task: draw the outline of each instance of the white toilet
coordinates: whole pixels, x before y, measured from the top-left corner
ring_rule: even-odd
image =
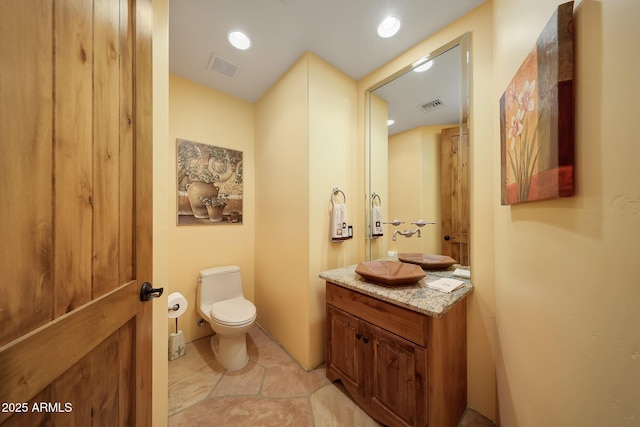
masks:
[[[198,312],[208,322],[215,333],[211,339],[211,346],[216,359],[226,370],[237,370],[243,368],[249,360],[246,344],[246,334],[256,320],[256,308],[252,302],[244,298],[242,288],[242,282],[239,267],[231,265],[211,268],[200,271],[197,289],[197,298]]]

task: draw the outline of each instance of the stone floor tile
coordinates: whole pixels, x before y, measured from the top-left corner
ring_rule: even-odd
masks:
[[[458,427],[494,427],[495,423],[472,409],[468,408],[465,412],[462,419],[458,425]]]
[[[294,362],[286,365],[281,365],[269,368],[266,372],[262,392],[265,397],[279,397],[283,398],[290,397],[308,395],[323,386],[329,384],[327,379],[306,371],[296,363]]]
[[[172,414],[191,406],[201,401],[211,394],[212,391],[222,377],[222,373],[215,372],[207,367],[202,369],[170,383],[169,384],[168,413]]]
[[[382,425],[378,423],[369,416],[335,385],[328,385],[316,391],[312,394],[310,399],[313,419],[315,426],[348,426],[371,427],[378,427]]]
[[[224,368],[215,361],[210,345],[210,337],[206,337],[186,344],[186,355],[180,357],[172,361],[169,361],[168,381],[171,383],[179,380],[206,367],[220,373],[224,373]]]
[[[259,397],[228,397],[207,400],[187,410],[177,414],[169,418],[168,427],[197,427],[214,426],[237,427],[280,427],[284,426],[301,427],[312,426],[311,414],[307,397],[291,399],[270,399]]]
[[[256,395],[260,392],[265,373],[265,368],[250,360],[245,368],[235,371],[227,371],[218,383],[211,395],[216,397],[239,395]]]
[[[274,366],[291,363],[292,359],[282,347],[278,344],[266,333],[259,327],[256,326],[250,330],[247,337],[247,349],[250,359],[260,365],[268,368]]]

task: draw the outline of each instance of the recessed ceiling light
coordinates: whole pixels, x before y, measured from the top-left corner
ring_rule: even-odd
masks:
[[[388,119],[387,124],[389,126],[393,125],[396,122],[392,119]]]
[[[423,72],[429,69],[433,66],[433,60],[430,60],[420,65],[413,69],[413,71],[418,72]]]
[[[383,20],[379,23],[377,30],[379,36],[383,38],[387,38],[391,37],[396,34],[399,30],[401,26],[401,22],[399,18],[395,16],[388,16]]]
[[[251,41],[249,37],[244,33],[240,31],[232,31],[228,33],[227,38],[231,45],[238,49],[243,50],[249,49],[251,45]]]

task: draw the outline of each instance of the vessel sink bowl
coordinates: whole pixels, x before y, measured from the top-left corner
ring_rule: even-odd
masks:
[[[418,265],[425,269],[430,270],[445,269],[457,263],[457,261],[449,256],[418,253],[399,253],[398,258],[400,261]]]
[[[426,276],[426,274],[421,267],[417,265],[394,261],[366,261],[358,264],[354,271],[366,280],[371,282],[394,286],[411,284],[415,283]]]

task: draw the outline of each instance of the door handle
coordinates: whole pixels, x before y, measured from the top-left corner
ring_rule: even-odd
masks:
[[[163,293],[164,288],[153,288],[151,284],[147,282],[144,282],[141,287],[140,294],[140,300],[144,302],[145,301],[149,301],[154,298],[160,297]]]

